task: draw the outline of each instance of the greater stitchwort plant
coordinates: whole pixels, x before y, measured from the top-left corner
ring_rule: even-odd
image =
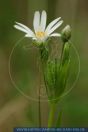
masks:
[[[53,33],[54,31],[62,25],[63,21],[62,19],[61,21],[61,17],[58,18],[54,20],[47,26],[46,27],[47,16],[46,11],[42,11],[42,14],[39,13],[39,11],[36,11],[34,15],[33,25],[34,29],[34,31],[31,30],[31,29],[24,25],[20,23],[16,22],[17,23],[13,26],[17,29],[25,33],[25,37],[31,38],[33,40],[33,44],[37,44],[35,45],[39,48],[40,58],[44,78],[44,82],[46,89],[46,90],[50,105],[50,112],[48,122],[48,127],[53,127],[55,122],[55,126],[59,126],[58,121],[59,123],[60,113],[59,115],[59,119],[58,117],[54,123],[54,119],[56,111],[56,107],[61,96],[64,92],[66,88],[67,80],[69,75],[70,59],[70,48],[71,44],[69,40],[70,40],[71,36],[71,29],[69,25],[66,26],[61,32],[62,33]],[[58,57],[56,57],[52,60],[49,58],[50,54],[50,50],[48,46],[49,38],[51,38],[52,37],[60,37],[62,41],[62,50],[61,55],[59,60]],[[40,103],[40,100],[39,101]]]

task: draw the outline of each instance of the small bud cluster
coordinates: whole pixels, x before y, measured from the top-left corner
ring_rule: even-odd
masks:
[[[65,43],[66,42],[71,38],[71,27],[68,25],[63,29],[61,35],[62,33],[62,39]]]

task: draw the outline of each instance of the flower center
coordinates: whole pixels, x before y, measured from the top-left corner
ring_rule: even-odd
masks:
[[[45,35],[45,32],[39,31],[37,33],[36,31],[36,36],[37,38],[41,38],[45,37],[46,33]]]

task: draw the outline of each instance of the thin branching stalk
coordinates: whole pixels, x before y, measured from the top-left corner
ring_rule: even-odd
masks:
[[[38,107],[39,111],[39,127],[41,127],[41,105],[40,98],[41,100],[40,95],[41,85],[39,88],[39,92],[38,103],[39,109]]]
[[[41,97],[40,96],[41,92],[40,94],[41,90],[41,69],[39,65],[39,83],[38,96],[38,109],[39,115],[38,113],[39,117],[39,127],[41,127]]]

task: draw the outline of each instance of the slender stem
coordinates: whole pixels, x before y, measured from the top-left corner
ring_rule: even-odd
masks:
[[[38,96],[38,105],[39,117],[39,127],[41,127],[41,100],[40,102],[41,98],[40,96],[41,88],[41,69],[39,64],[39,83]]]
[[[53,103],[51,105],[49,116],[48,123],[48,127],[53,127],[54,123],[54,119],[56,110],[56,105],[57,104]]]
[[[39,95],[38,102],[39,106],[38,104],[39,108],[39,127],[41,127],[41,108],[40,95],[40,86],[39,89]]]

